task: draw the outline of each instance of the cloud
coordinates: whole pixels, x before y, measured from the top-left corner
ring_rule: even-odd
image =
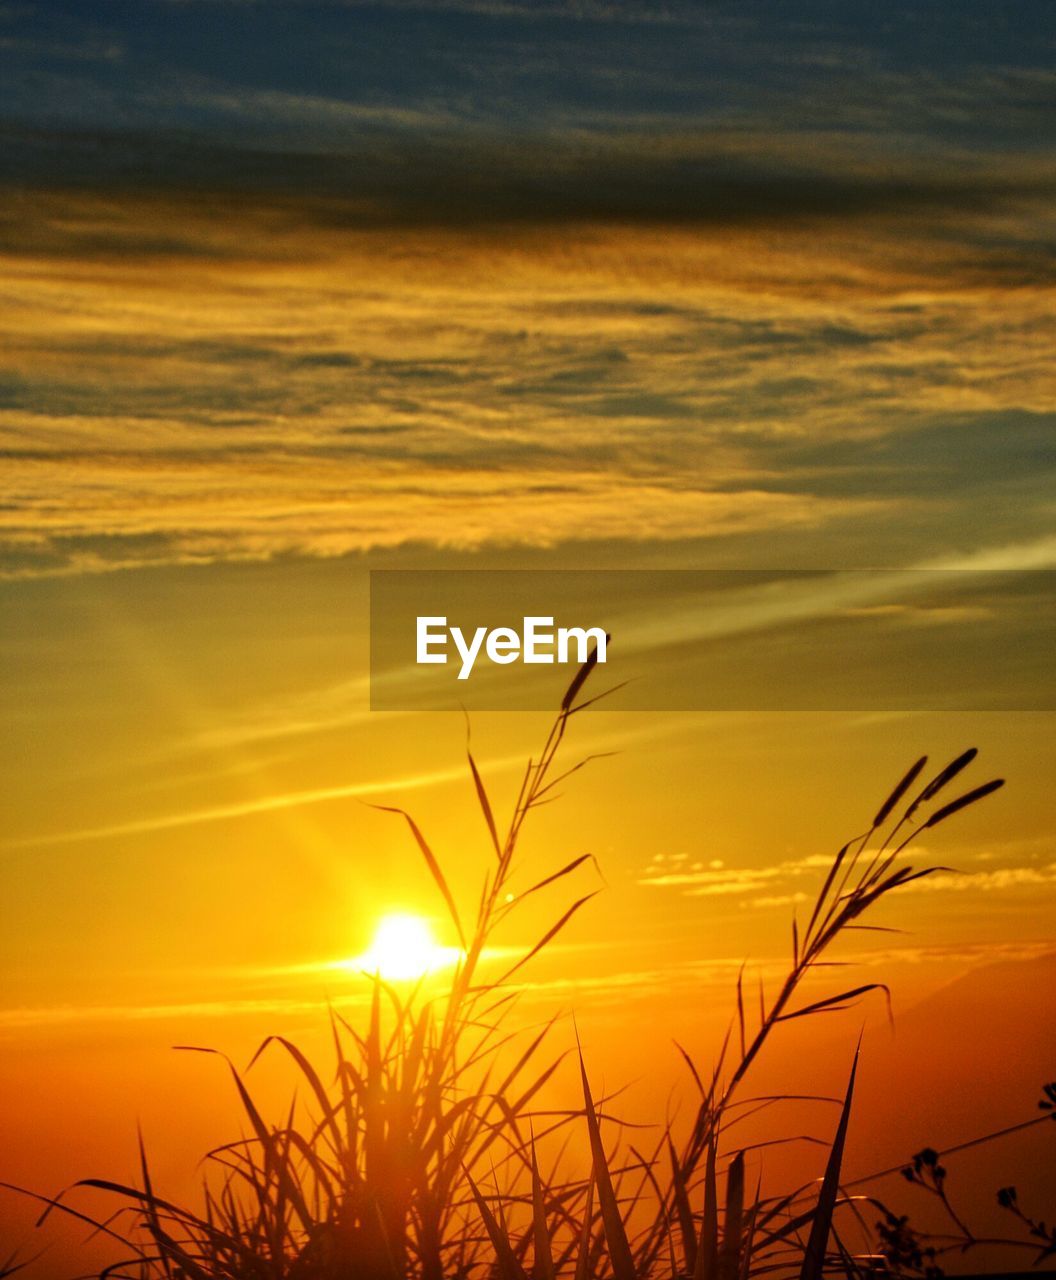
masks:
[[[170,1021],[186,1025],[188,1019],[226,1019],[242,1017],[326,1017],[330,1009],[368,1009],[372,994],[366,984],[358,989],[352,984],[340,993],[330,992],[325,1000],[274,992],[249,996],[238,994],[240,980],[258,981],[267,975],[261,970],[249,969],[222,974],[232,993],[224,998],[187,1002],[116,1005],[47,1005],[0,1009],[0,1033],[83,1024]],[[550,1002],[573,995],[596,1006],[616,1001],[655,1000],[663,995],[712,987],[732,994],[745,959],[733,956],[674,962],[646,968],[624,969],[612,965],[603,972],[587,972],[524,981],[511,987],[524,999]],[[1050,941],[1009,942],[895,946],[855,953],[848,963],[889,973],[893,965],[919,966],[940,963],[951,966],[971,966],[1042,959],[1053,955]],[[778,983],[787,974],[788,958],[774,956],[755,961],[748,970],[753,980]],[[279,978],[314,973],[327,967],[308,964],[272,975]],[[193,974],[183,967],[181,977],[200,976],[216,988],[217,974]],[[604,944],[603,949],[610,950],[618,944]]]
[[[485,121],[453,121],[449,108],[358,103],[264,89],[201,87],[192,103],[199,109],[222,109],[240,126],[257,120],[261,137],[232,142],[229,130],[196,136],[175,131],[75,130],[9,125],[0,132],[7,158],[7,185],[48,189],[58,185],[108,197],[193,196],[203,205],[233,192],[259,206],[278,205],[304,226],[350,231],[387,227],[477,230],[610,223],[729,229],[875,221],[1000,216],[1006,221],[1051,199],[1056,181],[1047,165],[1035,158],[997,152],[983,162],[943,149],[921,161],[891,154],[881,131],[873,142],[824,130],[776,130],[769,114],[734,131],[677,116],[636,121],[619,112],[593,122],[561,120],[512,130],[504,113]],[[308,148],[276,142],[276,128],[299,138],[308,122],[347,126],[347,132]],[[83,252],[104,253],[106,240],[82,238]],[[142,252],[152,242],[130,236],[130,248]],[[184,102],[190,90],[181,76],[176,100]]]
[[[792,906],[813,899],[814,893],[795,887],[806,875],[820,882],[820,874],[833,863],[831,856],[811,855],[762,867],[728,866],[687,868],[684,858],[656,854],[636,883],[648,887],[679,890],[685,896],[697,897],[744,898],[742,905],[762,909]],[[1056,886],[1056,862],[1042,861],[1042,854],[1051,854],[1051,842],[1037,850],[1030,864],[973,871],[952,870],[912,882],[900,892],[966,892],[989,893]],[[920,864],[928,861],[928,849],[914,843],[900,854],[902,861]],[[985,854],[975,851],[975,859],[1014,857],[1017,849],[999,846]]]
[[[978,19],[953,46],[926,14],[908,26],[818,6],[791,19],[778,4],[748,15],[722,6],[480,3],[421,5],[327,5],[292,27],[279,6],[208,5],[199,39],[183,41],[181,7],[158,5],[134,24],[113,13],[71,18],[58,41],[44,10],[27,9],[23,31],[0,36],[8,115],[0,132],[10,176],[0,244],[9,284],[0,329],[0,452],[10,479],[0,510],[0,574],[25,576],[389,549],[734,543],[797,560],[808,546],[959,546],[982,503],[992,539],[1028,541],[1050,516],[1052,412],[1047,329],[1053,171],[1035,145],[1056,80],[1023,24]],[[213,56],[218,30],[241,39],[238,63]],[[72,47],[121,57],[70,59]]]
[[[824,237],[794,224],[762,239],[752,229],[602,227],[491,231],[364,230],[313,216],[313,201],[273,199],[230,207],[194,196],[64,194],[30,191],[0,234],[6,238],[13,302],[0,322],[0,447],[9,484],[0,511],[0,572],[21,576],[291,555],[329,556],[403,546],[455,548],[739,540],[777,536],[789,547],[813,531],[908,539],[940,549],[983,500],[992,536],[1024,540],[1045,523],[1052,464],[1043,278],[1009,291],[1002,284],[1010,254],[1029,275],[1035,250],[1020,243],[1031,218],[1003,220],[999,238],[966,262],[956,248],[965,213],[944,221],[946,240],[894,218],[867,234],[836,226]]]
[[[877,639],[876,625],[912,629],[985,624],[1009,628],[1003,635],[1025,626],[1027,639],[1020,638],[1024,657],[1028,648],[1048,644],[1047,628],[1038,628],[1038,614],[1048,619],[1051,571],[1056,567],[1056,538],[1046,535],[1028,543],[979,549],[967,555],[940,557],[901,569],[806,573],[747,573],[740,579],[676,574],[671,600],[627,601],[623,616],[617,613],[609,625],[620,638],[622,652],[633,654],[681,645],[775,632],[786,657],[800,644],[809,650],[819,644],[819,633],[808,626],[828,619],[873,624],[849,641],[843,636],[844,653],[858,650],[858,658],[868,664],[869,644]],[[720,678],[719,653],[712,649],[706,680],[734,699],[729,705],[754,705],[751,685],[759,685],[755,667],[748,665],[749,685],[737,671]],[[926,700],[929,691],[905,671],[900,678],[904,690]],[[1035,683],[1024,707],[1043,705],[1047,694]],[[951,592],[956,601],[914,600]],[[772,654],[767,664],[771,681],[779,668]],[[1040,583],[1029,578],[1031,569],[1046,571]],[[805,687],[808,700],[820,694],[808,681]],[[854,689],[849,696],[861,700],[869,695]],[[831,670],[822,671],[827,683],[835,683]],[[663,591],[663,575],[656,576],[658,594]],[[689,688],[683,685],[679,697],[687,698]],[[961,598],[972,593],[968,604]]]
[[[987,893],[1026,888],[1045,888],[1056,887],[1056,861],[1047,865],[1010,867],[984,871],[963,872],[955,871],[949,875],[915,883],[909,888],[927,892],[944,891],[960,892],[973,891]]]
[[[0,852],[95,842],[226,821],[256,814],[275,812],[353,798],[369,803],[385,797],[466,780],[466,765],[460,765],[413,774],[393,775],[360,783],[307,789],[264,795],[241,801],[158,814],[92,827],[61,830],[13,839],[0,840]],[[266,715],[251,726],[244,722],[227,733],[221,730],[214,734],[194,735],[179,745],[179,749],[229,745],[232,741],[242,744],[271,737],[285,731],[284,726],[277,731],[272,718]],[[599,734],[582,745],[588,755],[620,748],[630,742],[658,738],[684,731],[685,725],[657,722],[635,728]],[[478,765],[484,772],[522,772],[526,761],[523,753],[478,759]],[[308,733],[333,726],[333,718],[325,713],[321,720],[301,721],[288,730],[293,733]],[[318,706],[317,698],[308,698],[307,706]]]
[[[659,888],[677,888],[689,897],[721,897],[746,895],[765,885],[784,882],[808,874],[814,874],[831,865],[832,858],[821,855],[810,855],[803,858],[755,868],[723,865],[684,869],[681,859],[668,858],[671,870],[658,869],[655,863],[637,881],[640,885]],[[764,897],[757,900],[757,905],[769,905],[792,900],[784,895],[777,899]]]
[[[171,1021],[184,1024],[190,1019],[225,1019],[266,1014],[288,1016],[311,1014],[325,1015],[328,1007],[365,1006],[369,1004],[369,997],[328,1001],[273,997],[235,998],[149,1005],[58,1005],[0,1009],[0,1032],[15,1032],[26,1029],[59,1027],[81,1024],[107,1024],[152,1021]]]
[[[459,767],[400,777],[390,777],[364,783],[312,789],[264,796],[249,800],[182,811],[109,824],[104,826],[62,831],[0,842],[0,847],[12,850],[40,847],[49,847],[111,839],[225,821],[255,814],[268,813],[344,799],[362,799],[367,801],[394,793],[408,792],[463,779],[465,770]]]

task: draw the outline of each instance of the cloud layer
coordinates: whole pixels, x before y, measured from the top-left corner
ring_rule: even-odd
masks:
[[[2,571],[14,575],[292,554],[333,555],[404,546],[542,548],[577,542],[664,543],[757,535],[832,536],[854,527],[895,542],[923,528],[915,554],[963,545],[963,524],[984,505],[992,540],[1032,537],[1048,524],[1053,453],[1045,272],[1031,242],[1035,212],[875,218],[826,230],[791,224],[769,230],[598,226],[494,232],[335,229],[296,204],[268,201],[237,210],[170,198],[28,195],[8,223],[0,391],[0,439],[7,483],[0,523]]]
[[[0,572],[16,577],[168,563],[439,548],[735,543],[745,564],[779,541],[791,562],[855,540],[897,562],[921,552],[979,545],[971,525],[983,510],[994,542],[1034,538],[1051,518],[1050,249],[1055,174],[1045,143],[1056,81],[1046,54],[1042,5],[1021,5],[1014,23],[975,0],[960,10],[954,39],[945,5],[921,0],[876,12],[813,0],[790,13],[785,5],[433,3],[117,3],[97,12],[59,0],[0,8],[4,184],[0,189],[0,441],[7,477],[0,512]]]

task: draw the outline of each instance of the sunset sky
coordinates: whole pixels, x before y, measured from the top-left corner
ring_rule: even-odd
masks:
[[[216,1111],[174,1134],[162,1097],[223,1094],[220,1077],[167,1052],[182,1040],[245,1052],[266,1032],[317,1027],[329,1000],[362,1000],[362,982],[342,961],[361,955],[386,912],[424,913],[447,946],[443,909],[403,825],[359,801],[408,806],[432,838],[461,900],[474,902],[489,850],[466,772],[463,717],[368,710],[369,569],[1056,569],[1053,331],[1054,33],[1048,4],[895,3],[483,0],[370,3],[279,0],[0,0],[0,689],[5,823],[0,838],[0,1090],[25,1104],[0,1122],[8,1179],[44,1188],[131,1161],[139,1113],[176,1178],[208,1144]],[[1054,688],[1038,674],[1055,625],[1044,574],[999,610],[994,574],[980,573],[977,599],[937,608],[898,592],[868,606],[894,636],[942,633],[955,656],[985,632],[1003,661],[979,670],[971,711],[938,676],[928,710],[861,703],[836,711],[598,711],[577,723],[568,757],[606,751],[529,830],[525,878],[591,851],[576,886],[604,890],[568,928],[525,992],[530,1008],[575,1008],[611,1083],[642,1076],[656,1047],[678,1034],[709,1062],[740,963],[773,982],[788,954],[790,912],[816,891],[822,859],[863,826],[912,759],[981,748],[969,781],[1006,777],[1005,790],[911,848],[913,861],[954,866],[882,910],[905,934],[859,934],[860,981],[889,981],[897,1015],[957,983],[942,1037],[961,1046],[1000,1008],[1018,1065],[1002,1077],[1005,1042],[951,1060],[906,1109],[889,1151],[860,1153],[859,1167],[1029,1116],[1053,1062]],[[548,723],[542,712],[474,715],[473,748],[502,808]],[[893,1045],[881,1003],[868,1015],[884,1080],[908,1080],[924,1031]],[[787,636],[763,624],[737,642],[765,691]],[[559,889],[510,929],[509,947],[529,946],[566,902]],[[838,1075],[864,1015],[831,1028]],[[673,1051],[660,1071],[659,1110],[680,1070]],[[872,1125],[893,1124],[878,1073]],[[658,1033],[648,1048],[629,1033],[646,1018]],[[641,657],[664,670],[663,635]]]

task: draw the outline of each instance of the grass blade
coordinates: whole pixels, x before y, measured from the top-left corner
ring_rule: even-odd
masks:
[[[873,829],[880,827],[905,793],[915,780],[927,763],[927,756],[922,756],[909,769],[881,807],[873,821]]]
[[[716,1145],[714,1138],[708,1143],[705,1168],[705,1195],[699,1242],[693,1280],[716,1280],[718,1269],[718,1206],[716,1160],[717,1156]]]
[[[696,1267],[697,1247],[696,1232],[688,1193],[677,1154],[669,1135],[667,1143],[671,1169],[672,1192],[680,1228],[687,1274],[693,1275]]]
[[[561,706],[562,713],[568,713],[573,706],[575,698],[597,664],[598,658],[598,651],[596,645],[590,652],[586,660],[576,673],[569,685],[562,699]],[[607,642],[612,638],[606,635]]]
[[[830,1230],[838,1193],[841,1168],[850,1114],[860,1048],[855,1054],[847,1090],[837,1131],[829,1156],[800,1272],[800,1280],[822,1280]]]
[[[502,1280],[527,1280],[526,1273],[514,1254],[508,1235],[502,1228],[467,1170],[463,1171],[496,1255],[497,1269]]]
[[[595,1177],[592,1169],[588,1182],[575,1274],[575,1280],[587,1280],[591,1270],[592,1238],[594,1207]]]
[[[548,944],[564,927],[575,914],[601,890],[596,890],[579,899],[568,908],[559,919],[534,946],[509,969],[495,985],[500,986],[507,982],[511,976],[526,964]]]
[[[502,850],[497,828],[488,796],[482,778],[472,755],[467,749],[467,757],[473,780],[479,805],[485,820],[496,856],[501,859]]]
[[[950,802],[931,815],[922,827],[924,831],[937,825],[948,817],[1000,789],[1004,784],[1004,779],[996,779],[982,785]]]
[[[636,1280],[633,1258],[619,1208],[601,1138],[599,1125],[581,1051],[579,1057],[584,1103],[591,1148],[593,1169],[607,1245],[615,1280]]]
[[[455,902],[437,859],[411,815],[399,808],[389,806],[373,805],[371,807],[383,812],[397,814],[405,819],[424,858],[428,868],[444,899],[458,935],[462,950],[467,951],[466,938]]]
[[[534,1280],[554,1280],[554,1269],[549,1232],[547,1226],[543,1190],[539,1172],[534,1136],[531,1145],[534,1262],[532,1275]]]
[[[740,1272],[741,1246],[743,1228],[745,1175],[744,1170],[744,1152],[740,1151],[735,1157],[728,1171],[722,1245],[719,1256],[718,1274],[722,1280],[737,1280]]]

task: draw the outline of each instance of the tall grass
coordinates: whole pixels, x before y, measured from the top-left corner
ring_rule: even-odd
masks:
[[[694,1119],[682,1138],[663,1125],[646,1153],[624,1140],[608,1099],[595,1099],[582,1054],[577,1061],[582,1104],[557,1110],[543,1101],[564,1056],[548,1046],[552,1022],[532,1034],[518,1033],[511,1014],[523,972],[594,895],[572,896],[535,943],[495,978],[481,972],[494,934],[530,897],[563,883],[587,861],[586,854],[543,872],[523,890],[513,885],[513,867],[525,823],[587,760],[563,768],[558,762],[572,720],[596,700],[586,695],[594,654],[573,679],[538,756],[528,762],[509,819],[501,826],[471,750],[467,760],[492,857],[474,911],[464,916],[426,837],[409,813],[396,809],[431,874],[460,942],[460,959],[440,995],[432,984],[405,991],[373,976],[369,1017],[358,1027],[331,1011],[332,1066],[326,1073],[283,1035],[266,1038],[255,1055],[282,1053],[291,1058],[305,1097],[278,1122],[265,1120],[241,1071],[226,1062],[248,1127],[244,1135],[209,1152],[200,1203],[195,1208],[169,1200],[155,1187],[141,1140],[139,1185],[90,1178],[76,1185],[108,1192],[117,1199],[115,1216],[93,1225],[120,1243],[125,1255],[100,1275],[175,1280],[426,1280],[486,1274],[500,1280],[645,1280],[742,1280],[775,1272],[815,1280],[825,1272],[862,1273],[839,1228],[841,1163],[851,1113],[855,1071],[852,1067],[821,1182],[773,1199],[746,1185],[745,1154],[735,1139],[745,1118],[775,1100],[743,1096],[752,1065],[784,1024],[845,1008],[884,987],[872,982],[806,1000],[799,991],[842,935],[871,926],[862,921],[887,895],[938,870],[913,868],[900,858],[914,839],[1002,786],[997,779],[945,801],[946,789],[973,760],[968,751],[922,784],[927,761],[918,760],[884,801],[869,827],[838,850],[804,925],[792,925],[789,971],[775,995],[750,1015],[740,979],[731,1026],[709,1073],[684,1054],[697,1095]],[[46,1202],[43,1218],[56,1211],[90,1220],[65,1193]],[[587,1158],[579,1174],[565,1150],[574,1143]]]

